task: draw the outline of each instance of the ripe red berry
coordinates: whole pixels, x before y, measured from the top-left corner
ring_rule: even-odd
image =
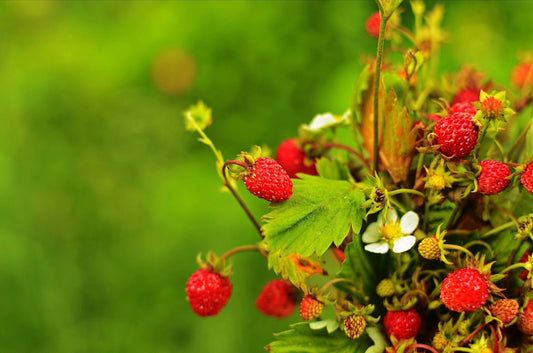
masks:
[[[533,162],[528,164],[525,170],[521,175],[521,184],[525,187],[527,191],[533,194]]]
[[[379,33],[380,25],[381,21],[379,12],[374,12],[368,19],[366,23],[366,30],[369,35],[373,37],[377,38],[379,37]]]
[[[278,163],[282,166],[291,178],[297,178],[296,173],[302,173],[312,175],[317,175],[316,165],[314,160],[308,160],[306,154],[293,137],[282,142],[278,147],[275,158]]]
[[[324,303],[318,300],[316,296],[308,294],[301,301],[299,310],[300,316],[303,320],[310,320],[316,318],[321,314],[324,307]]]
[[[413,308],[408,310],[392,311],[388,311],[384,318],[384,325],[386,332],[389,337],[393,336],[397,339],[408,339],[416,337],[420,329],[421,325],[421,318],[417,311]]]
[[[193,311],[200,316],[212,316],[218,314],[221,309],[227,304],[232,292],[232,286],[229,278],[223,276],[217,273],[207,269],[201,268],[191,275],[186,284],[186,295]]]
[[[526,306],[523,311],[518,314],[518,318],[517,325],[518,329],[524,334],[529,336],[533,336],[533,300],[529,300]]]
[[[456,103],[449,108],[448,114],[450,115],[456,113],[466,113],[470,114],[474,116],[477,112],[477,110],[474,105],[470,102],[458,102],[460,103]]]
[[[435,140],[437,144],[441,145],[440,148],[441,152],[448,157],[461,158],[465,157],[471,153],[475,147],[478,141],[478,135],[479,131],[478,126],[474,124],[472,115],[467,113],[456,113],[447,116],[437,122],[434,128]]]
[[[254,195],[271,202],[278,202],[288,200],[292,194],[292,181],[287,173],[280,164],[273,159],[264,157],[256,159],[256,162],[247,169],[243,180],[247,189]]]
[[[520,89],[533,83],[533,72],[531,63],[520,63],[513,69],[512,74],[512,81],[515,86]]]
[[[493,160],[484,160],[479,163],[480,168],[481,166],[481,171],[478,177],[478,191],[486,195],[492,195],[497,194],[504,190],[510,184],[511,180],[506,178],[511,175],[509,167],[505,164],[501,162]]]
[[[283,318],[289,316],[293,311],[297,303],[295,290],[291,283],[287,281],[279,279],[275,279],[268,282],[264,287],[256,300],[256,306],[263,314],[279,318]]]
[[[463,268],[450,273],[443,281],[440,293],[440,298],[444,305],[450,310],[458,312],[472,312],[480,308],[485,304],[489,294],[486,280],[478,270],[473,268]]]
[[[462,90],[455,94],[450,103],[451,107],[452,106],[458,103],[465,102],[474,102],[479,101],[480,97],[480,93],[481,89],[477,87],[470,87]]]
[[[512,299],[500,299],[493,304],[490,308],[491,314],[495,317],[501,320],[503,324],[507,324],[511,322],[517,315],[519,310],[519,304],[516,300]]]

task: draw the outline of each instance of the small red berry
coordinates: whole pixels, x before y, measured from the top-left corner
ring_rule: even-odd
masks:
[[[427,114],[427,118],[429,122],[437,122],[443,118],[440,115],[432,113],[428,113],[430,114]]]
[[[492,195],[497,194],[504,190],[510,184],[511,180],[507,178],[511,175],[509,167],[505,164],[501,162],[493,160],[484,160],[479,163],[480,168],[481,166],[481,171],[478,177],[478,191],[486,195]]]
[[[381,20],[379,12],[374,12],[368,19],[366,23],[366,30],[369,35],[373,37],[378,38],[379,36],[379,32],[381,21]]]
[[[500,299],[493,304],[490,308],[490,310],[493,316],[501,320],[503,324],[507,324],[511,322],[517,315],[519,310],[519,304],[516,300],[512,299]]]
[[[408,339],[416,337],[420,329],[421,325],[421,318],[417,311],[413,308],[408,310],[392,311],[388,311],[384,318],[384,326],[388,336],[390,337],[393,336],[397,339]]]
[[[478,126],[474,124],[472,115],[467,113],[456,113],[447,116],[437,122],[434,128],[435,140],[437,144],[441,145],[440,148],[441,152],[448,157],[461,158],[468,156],[474,149],[478,141],[478,135],[479,131]]]
[[[444,305],[450,310],[458,312],[472,312],[480,308],[485,304],[489,294],[486,280],[478,270],[473,268],[463,268],[450,273],[443,281],[440,293],[440,298]]]
[[[243,180],[247,189],[254,195],[271,202],[278,202],[288,200],[292,194],[292,181],[287,173],[280,164],[273,159],[264,157],[256,159],[256,162],[247,169]]]
[[[519,64],[513,69],[512,74],[512,81],[515,86],[520,89],[526,86],[533,84],[533,72],[531,63],[524,62]]]
[[[289,316],[293,311],[297,304],[295,290],[291,283],[287,281],[279,279],[275,279],[268,282],[262,290],[256,300],[256,306],[263,314],[279,318],[283,318]]]
[[[525,251],[521,258],[520,258],[518,262],[520,263],[524,263],[527,262],[530,256],[530,255],[529,251]],[[525,281],[526,280],[528,275],[529,275],[529,271],[528,270],[524,270],[519,276],[519,278]]]
[[[282,166],[291,178],[297,178],[296,173],[302,173],[312,175],[317,175],[316,164],[314,160],[308,160],[305,152],[298,144],[296,139],[291,138],[282,142],[278,147],[275,158],[278,163]]]
[[[299,310],[300,316],[303,320],[309,320],[319,317],[322,312],[324,308],[325,304],[319,300],[318,300],[316,296],[308,294],[301,301]]]
[[[517,325],[518,329],[524,334],[529,336],[533,336],[533,300],[529,300],[526,306],[523,311],[518,314],[518,318]]]
[[[474,102],[479,101],[481,88],[475,87],[470,87],[462,90],[455,94],[450,103],[451,107],[457,103],[464,102]]]
[[[229,278],[223,276],[217,273],[207,269],[201,268],[191,275],[186,284],[186,295],[193,311],[200,316],[212,316],[218,314],[221,309],[227,304],[232,292],[232,286]]]
[[[456,103],[449,108],[448,114],[450,115],[456,113],[466,113],[470,114],[474,116],[477,112],[477,110],[474,105],[470,102],[458,102],[460,103]]]
[[[533,194],[533,162],[528,164],[525,170],[521,175],[521,184],[525,187],[527,191]]]

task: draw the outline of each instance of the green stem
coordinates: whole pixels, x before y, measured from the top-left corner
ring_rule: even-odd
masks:
[[[243,245],[245,246],[240,246],[235,248],[228,251],[219,258],[224,259],[226,259],[235,254],[240,252],[249,251],[261,251],[260,247],[257,245]]]
[[[502,231],[515,225],[515,223],[514,221],[510,221],[508,222],[503,224],[481,235],[481,238],[484,238],[494,234],[496,234]]]
[[[410,189],[397,189],[387,193],[389,196],[393,196],[399,194],[406,194],[408,193],[417,195],[422,197],[425,198],[425,194],[422,193],[416,190]]]
[[[379,97],[380,77],[383,54],[385,35],[386,25],[389,17],[386,17],[380,2],[377,0],[380,16],[381,17],[378,41],[376,64],[374,82],[374,102],[373,100],[374,107],[373,111],[374,117],[374,129],[373,134],[374,138],[373,145],[373,162],[374,172],[378,172],[379,168]]]
[[[228,188],[248,217],[253,224],[256,229],[261,236],[261,237],[265,237],[262,233],[261,227],[258,221],[256,220],[251,211],[242,198],[238,192],[234,184],[229,181],[227,173],[227,169],[230,164],[235,164],[240,166],[245,167],[243,162],[231,160],[224,163],[222,168],[222,172],[224,180],[224,185]]]
[[[317,296],[321,296],[326,289],[333,284],[338,283],[345,282],[350,283],[356,285],[356,284],[353,280],[345,278],[334,278],[328,282],[321,288],[317,294]]]
[[[527,266],[526,263],[516,263],[507,267],[499,273],[502,274],[504,274],[511,271],[515,269],[521,268],[526,270],[530,270],[525,266]]]
[[[511,158],[513,154],[515,149],[520,145],[527,134],[529,129],[533,123],[533,115],[532,115],[527,125],[514,143],[507,153],[506,157],[506,161],[507,160]]]
[[[444,244],[443,247],[446,250],[455,250],[460,251],[465,253],[471,257],[474,258],[474,255],[467,249],[463,247],[457,245],[451,244]]]

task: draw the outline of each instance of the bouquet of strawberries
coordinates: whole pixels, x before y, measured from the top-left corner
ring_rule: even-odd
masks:
[[[345,114],[318,114],[293,137],[281,142],[273,159],[256,146],[227,161],[204,132],[211,123],[211,109],[201,102],[184,112],[186,127],[200,134],[200,141],[210,147],[216,156],[216,168],[225,188],[234,196],[261,237],[257,244],[239,246],[221,255],[208,252],[206,258],[197,258],[201,268],[188,279],[185,293],[193,311],[200,316],[214,316],[226,305],[232,293],[230,257],[242,251],[257,251],[279,278],[267,283],[257,298],[256,305],[263,314],[280,318],[289,316],[298,305],[302,322],[291,325],[287,331],[275,335],[276,340],[265,348],[272,352],[533,352],[533,257],[531,253],[533,229],[533,118],[525,115],[533,96],[533,59],[524,57],[511,74],[512,87],[510,92],[473,68],[465,67],[459,72],[438,77],[436,62],[445,33],[441,28],[444,11],[439,3],[429,10],[421,0],[409,2],[415,18],[413,31],[402,26],[398,8],[402,0],[376,0],[379,11],[370,17],[365,27],[370,35],[377,38],[377,56],[368,60],[354,86],[352,100]],[[266,212],[259,220],[249,209],[239,190],[241,181],[250,193],[269,202]]]

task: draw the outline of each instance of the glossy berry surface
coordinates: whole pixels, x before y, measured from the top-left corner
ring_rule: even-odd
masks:
[[[256,300],[256,306],[263,314],[279,318],[290,316],[297,304],[296,299],[296,293],[294,288],[290,282],[284,280],[276,279],[268,282],[262,290]]]
[[[229,278],[221,276],[221,275],[212,271],[202,268],[193,273],[186,283],[186,295],[193,311],[200,316],[212,316],[218,314],[221,309],[227,304],[232,292],[232,286]]]
[[[524,334],[529,336],[533,336],[533,300],[529,300],[526,306],[523,311],[519,313],[518,317],[517,326],[520,331]]]
[[[529,192],[533,194],[533,162],[528,164],[525,170],[521,175],[520,180],[523,187]]]
[[[440,151],[448,157],[461,158],[468,156],[474,149],[478,141],[478,127],[474,124],[472,115],[467,113],[455,113],[444,118],[437,122],[434,128],[435,139],[436,143],[440,145]]]
[[[388,311],[384,318],[384,325],[386,332],[389,337],[393,336],[397,339],[407,339],[416,337],[420,329],[421,325],[421,318],[417,311],[413,308],[408,310],[392,311]]]
[[[480,168],[481,166],[481,171],[478,177],[478,191],[486,195],[492,195],[497,194],[507,188],[511,181],[510,179],[507,179],[511,174],[509,167],[505,164],[501,162],[494,160],[484,160],[479,163]]]
[[[448,113],[449,115],[457,113],[466,113],[470,114],[474,116],[477,112],[477,110],[471,102],[460,102],[453,105],[449,108]]]
[[[279,145],[275,155],[275,159],[285,170],[289,174],[290,178],[296,178],[298,173],[302,173],[312,175],[317,175],[317,169],[316,171],[315,161],[308,159],[304,151],[297,143],[296,139],[291,138],[284,141]]]
[[[489,294],[488,291],[487,281],[477,269],[469,268],[463,268],[450,273],[443,281],[440,294],[440,298],[444,305],[450,310],[457,312],[472,312],[480,308],[485,304]]]
[[[288,174],[278,162],[271,158],[261,157],[256,160],[254,164],[247,169],[246,174],[243,179],[246,187],[252,194],[256,196],[271,202],[278,202],[288,200],[292,194],[292,189],[293,185]]]
[[[505,324],[509,323],[517,316],[519,309],[519,304],[517,300],[511,299],[500,299],[493,304],[490,308],[491,314],[495,317],[499,319]]]

